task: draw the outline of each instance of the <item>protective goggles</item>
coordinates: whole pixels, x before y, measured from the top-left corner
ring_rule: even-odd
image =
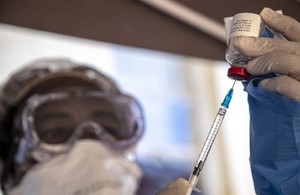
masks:
[[[68,151],[75,144],[78,139],[97,139],[109,146],[109,147],[118,151],[123,151],[134,145],[142,135],[144,127],[144,120],[142,110],[138,102],[130,96],[117,94],[107,94],[95,91],[89,91],[85,92],[66,92],[52,93],[32,96],[28,101],[21,114],[21,126],[24,136],[20,144],[17,157],[19,161],[23,161],[29,149],[36,160],[41,161],[50,156]]]

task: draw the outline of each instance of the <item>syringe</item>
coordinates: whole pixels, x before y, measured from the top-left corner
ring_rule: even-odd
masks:
[[[186,195],[190,195],[193,190],[197,190],[196,185],[199,179],[199,175],[203,167],[209,152],[212,146],[217,134],[219,130],[226,113],[233,95],[233,90],[235,83],[234,81],[233,85],[226,95],[220,107],[212,125],[210,130],[197,161],[194,167],[194,169],[190,176],[189,181],[188,181],[191,187],[190,188],[186,194]]]

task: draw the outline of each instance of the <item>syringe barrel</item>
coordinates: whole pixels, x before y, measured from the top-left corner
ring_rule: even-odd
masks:
[[[210,150],[217,135],[218,131],[219,130],[223,120],[227,111],[227,108],[223,107],[220,107],[209,132],[209,133],[203,146],[197,162],[196,164],[201,167],[198,168],[201,170],[207,157]]]

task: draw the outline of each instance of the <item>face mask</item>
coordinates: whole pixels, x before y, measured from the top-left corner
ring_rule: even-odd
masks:
[[[98,142],[90,140],[79,140],[72,149],[72,150],[65,154],[59,155],[48,161],[33,166],[25,175],[19,185],[11,190],[10,195],[54,195],[58,194],[69,195],[133,195],[137,190],[142,173],[138,165],[133,162],[131,162],[123,156],[122,158],[117,154],[113,153],[98,141]]]

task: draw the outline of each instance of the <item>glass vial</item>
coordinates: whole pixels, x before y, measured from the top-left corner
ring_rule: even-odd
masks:
[[[240,13],[230,17],[224,18],[226,32],[227,40],[227,48],[225,58],[232,67],[229,69],[228,74],[229,77],[235,80],[246,80],[250,78],[250,74],[246,70],[245,68],[248,62],[254,58],[244,56],[237,51],[234,47],[230,41],[232,37],[239,36],[265,37],[273,37],[271,30],[264,25],[260,15],[252,13]]]

